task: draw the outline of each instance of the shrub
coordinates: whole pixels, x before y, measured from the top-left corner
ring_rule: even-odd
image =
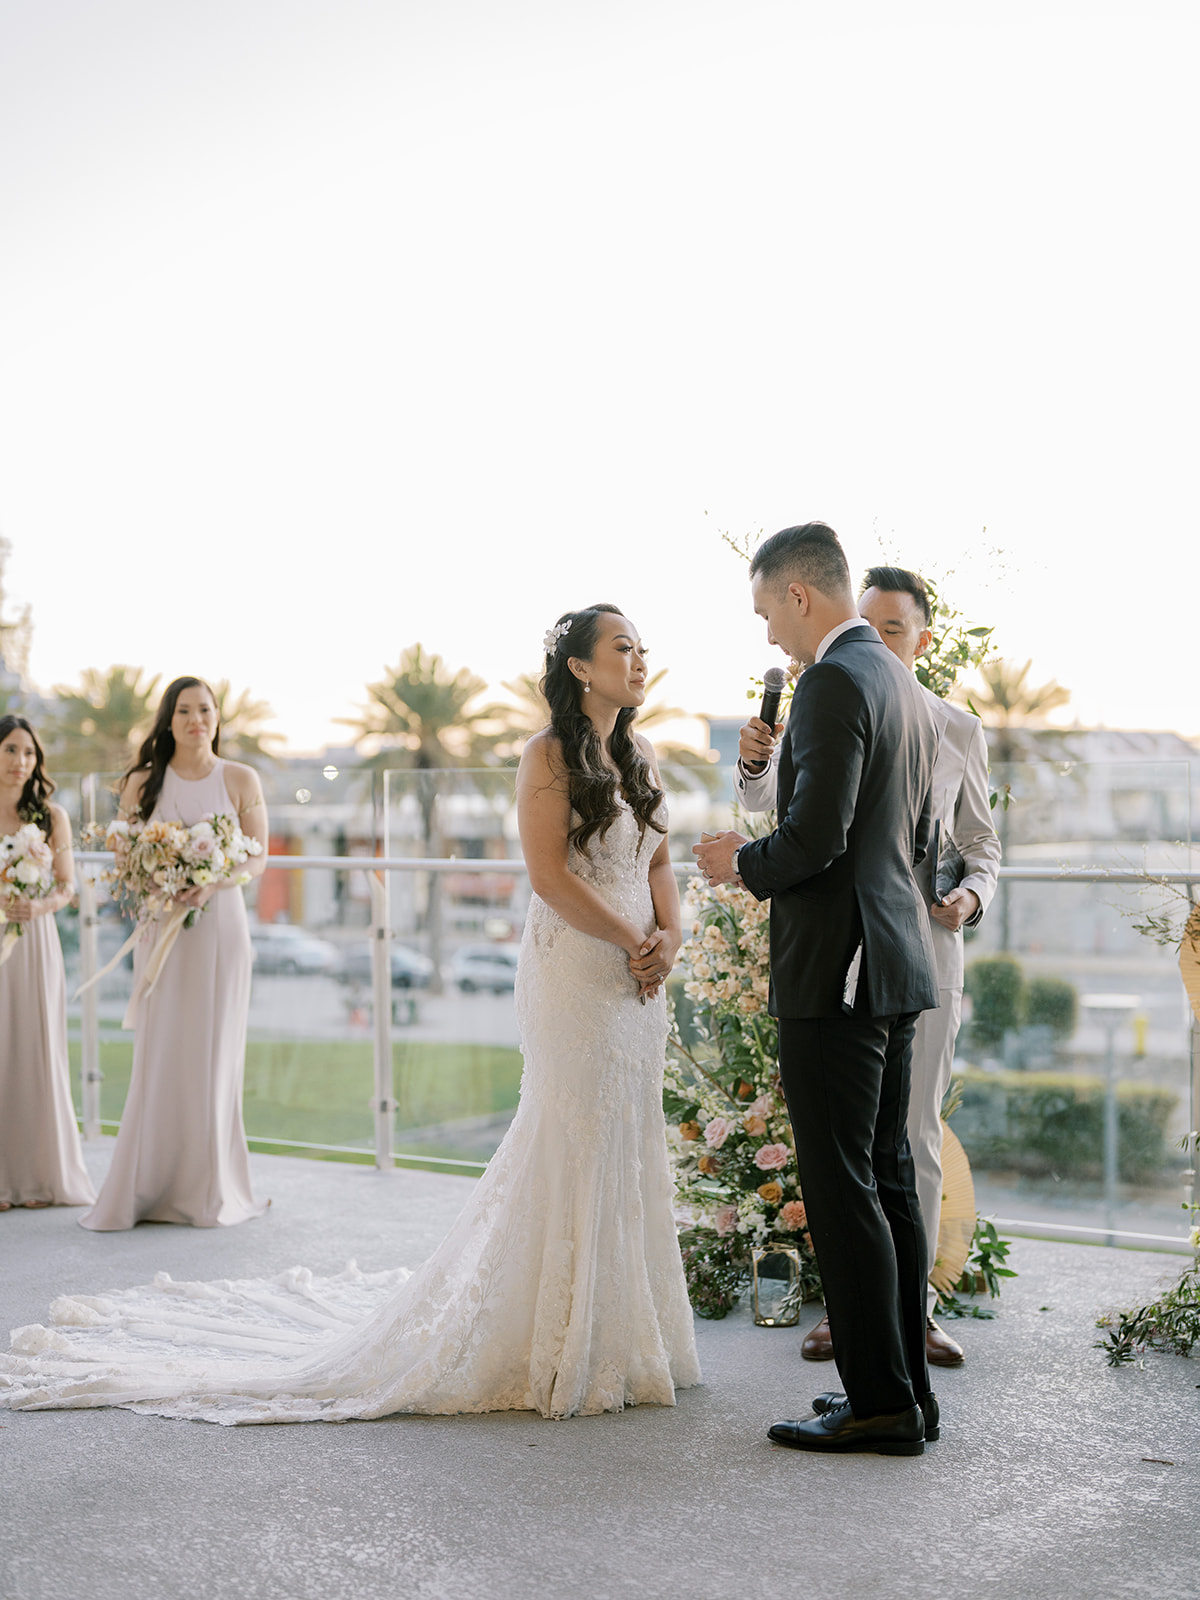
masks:
[[[1025,982],[1020,963],[1011,955],[999,954],[975,960],[967,969],[965,987],[973,1003],[971,1035],[973,1044],[985,1049],[995,1049],[1001,1047],[1006,1032],[1019,1028],[1024,1018]]]
[[[1057,1041],[1065,1041],[1073,1035],[1078,1021],[1078,994],[1074,985],[1063,979],[1051,975],[1030,979],[1026,992],[1026,1023],[1030,1026],[1043,1026],[1049,1028]]]
[[[963,1074],[962,1101],[952,1125],[975,1167],[1014,1169],[1027,1175],[1092,1180],[1103,1176],[1104,1082],[1099,1078],[1066,1072],[980,1072],[972,1069]],[[1135,1083],[1118,1083],[1118,1167],[1120,1179],[1134,1184],[1160,1177],[1169,1161],[1166,1127],[1179,1098],[1172,1090]]]

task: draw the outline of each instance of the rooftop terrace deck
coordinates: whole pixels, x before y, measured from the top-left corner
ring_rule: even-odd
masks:
[[[835,1374],[799,1360],[800,1330],[758,1330],[745,1310],[697,1328],[706,1384],[680,1395],[678,1407],[553,1423],[527,1413],[240,1429],[173,1423],[120,1411],[3,1414],[0,1594],[6,1600],[511,1600],[616,1600],[729,1594],[896,1600],[973,1591],[1032,1600],[1132,1595],[1195,1600],[1200,1494],[1200,1363],[1152,1357],[1143,1370],[1110,1371],[1092,1344],[1099,1312],[1137,1299],[1181,1269],[1179,1258],[1019,1239],[1012,1256],[1021,1276],[1006,1289],[997,1319],[954,1324],[969,1354],[963,1369],[938,1374],[943,1437],[919,1459],[815,1458],[771,1447],[764,1433],[771,1420],[796,1414]],[[445,1230],[472,1180],[254,1155],[255,1186],[275,1201],[268,1217],[228,1230],[198,1231],[146,1224],[128,1234],[92,1235],[77,1227],[73,1210],[15,1211],[0,1217],[0,1318],[6,1327],[43,1319],[53,1293],[130,1285],[163,1268],[177,1277],[249,1276],[303,1263],[330,1271],[354,1256],[364,1269],[417,1264]],[[87,1149],[95,1176],[108,1164],[111,1140]]]

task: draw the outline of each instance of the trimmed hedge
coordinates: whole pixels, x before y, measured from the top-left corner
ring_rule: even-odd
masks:
[[[1097,1077],[1055,1072],[984,1072],[969,1068],[962,1076],[962,1106],[953,1115],[953,1127],[974,1166],[979,1169],[1012,1169],[1027,1175],[1092,1180],[1103,1177],[1104,1081]],[[1162,1176],[1170,1167],[1166,1129],[1179,1097],[1170,1089],[1129,1082],[1118,1082],[1118,1176],[1128,1183],[1146,1183]]]
[[[1041,1026],[1049,1029],[1056,1040],[1064,1042],[1074,1034],[1077,1025],[1079,1005],[1077,989],[1069,981],[1053,976],[1042,976],[1030,979],[1026,987],[1025,1006],[1025,1020],[1027,1027]]]
[[[1017,1030],[1025,1020],[1025,979],[1019,962],[1011,955],[1000,954],[972,961],[966,968],[965,990],[973,1002],[970,1032],[971,1043],[983,1050],[999,1049],[1007,1033]]]

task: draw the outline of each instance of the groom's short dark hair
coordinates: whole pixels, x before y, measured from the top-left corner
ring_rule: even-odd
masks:
[[[848,564],[835,531],[824,522],[814,521],[782,530],[769,537],[755,551],[750,564],[750,578],[761,575],[767,582],[800,582],[810,585],[825,595],[839,598],[852,592]]]

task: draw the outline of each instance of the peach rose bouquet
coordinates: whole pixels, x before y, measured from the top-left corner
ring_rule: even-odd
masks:
[[[251,875],[239,869],[250,856],[262,853],[259,841],[243,833],[234,815],[220,812],[191,825],[160,819],[113,820],[103,832],[103,844],[114,853],[114,865],[101,874],[113,897],[137,918],[137,928],[109,963],[77,991],[76,997],[114,969],[124,955],[138,943],[153,937],[153,953],[138,976],[123,1025],[132,1028],[139,999],[152,991],[180,932],[193,926],[203,907],[179,905],[177,897],[191,888],[217,884],[241,885],[249,881]],[[95,825],[84,830],[84,847],[96,848],[101,832]]]

